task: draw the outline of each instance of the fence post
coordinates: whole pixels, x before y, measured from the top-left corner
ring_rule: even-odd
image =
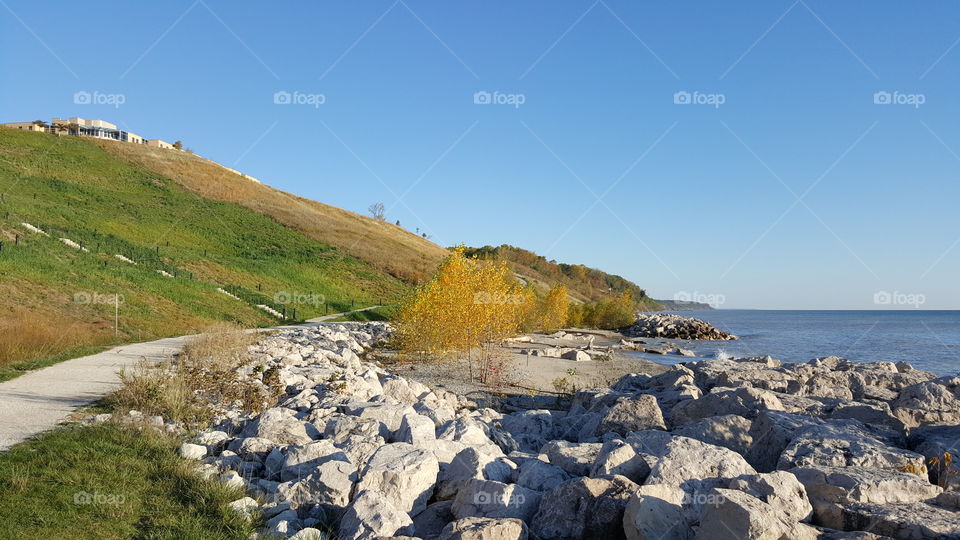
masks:
[[[15,245],[18,246],[19,246],[20,236],[21,235],[17,234],[15,236]]]
[[[296,313],[296,308],[292,308],[292,320],[297,320]]]
[[[285,320],[286,320],[286,306],[282,307],[282,319]]]

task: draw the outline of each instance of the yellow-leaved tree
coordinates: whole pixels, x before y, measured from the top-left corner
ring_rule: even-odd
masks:
[[[533,303],[533,294],[522,287],[504,263],[477,260],[465,257],[464,246],[456,247],[428,283],[418,288],[401,309],[396,322],[396,338],[401,354],[415,354],[424,359],[428,357],[441,358],[452,353],[458,353],[468,358],[472,376],[474,365],[473,351],[479,351],[479,378],[483,383],[498,375],[491,352],[483,346],[518,333]]]
[[[546,333],[552,333],[557,331],[567,323],[569,312],[569,300],[567,286],[560,284],[551,288],[544,299],[540,315],[540,321],[539,325],[541,330]]]

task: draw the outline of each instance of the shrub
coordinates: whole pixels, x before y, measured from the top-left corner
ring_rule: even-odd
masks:
[[[568,291],[566,285],[557,285],[550,289],[545,298],[540,313],[539,328],[546,333],[550,333],[555,332],[565,325],[569,317],[569,306]]]
[[[238,376],[236,369],[247,361],[247,348],[255,339],[255,335],[244,331],[238,326],[222,323],[213,326],[187,343],[182,354],[177,357],[154,364],[141,363],[134,369],[120,371],[121,388],[108,398],[108,404],[118,410],[134,409],[149,415],[159,415],[167,419],[192,424],[208,422],[215,404],[235,404],[249,412],[258,412],[271,403],[275,397],[272,392],[265,392],[258,383]],[[264,379],[270,388],[270,377],[265,372]]]
[[[518,333],[532,307],[533,295],[519,285],[505,264],[466,258],[463,246],[453,249],[452,254],[444,261],[431,281],[416,290],[402,307],[397,322],[396,338],[401,354],[415,354],[424,359],[428,356],[441,357],[453,353],[467,356],[472,370],[473,362],[470,353],[480,348],[479,368],[481,381],[486,382],[488,367],[492,367],[491,351],[482,349],[484,345]]]
[[[567,324],[572,327],[583,327],[613,330],[623,328],[636,322],[635,305],[630,291],[624,291],[621,296],[615,299],[578,305],[570,307]]]

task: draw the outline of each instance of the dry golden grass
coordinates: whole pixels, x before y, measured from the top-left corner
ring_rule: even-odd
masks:
[[[284,192],[263,184],[256,183],[201,157],[185,152],[164,150],[138,145],[91,139],[110,153],[135,163],[175,181],[187,189],[207,199],[237,204],[267,216],[284,225],[314,239],[341,248],[351,255],[369,263],[395,277],[411,283],[427,280],[448,253],[446,249],[398,226]]]
[[[97,345],[109,341],[113,334],[106,335],[92,325],[78,322],[61,316],[47,315],[21,308],[16,308],[0,316],[0,365],[4,365],[56,355],[81,346]]]
[[[256,340],[257,335],[243,331],[241,327],[227,323],[218,323],[192,339],[185,345],[183,353],[176,358],[154,364],[141,363],[134,369],[120,371],[121,388],[108,398],[108,404],[117,411],[137,410],[149,415],[158,415],[190,425],[200,425],[209,421],[212,413],[211,405],[233,403],[238,404],[250,412],[258,411],[275,400],[275,396],[265,392],[256,384],[238,376],[235,370],[247,360],[247,347]]]

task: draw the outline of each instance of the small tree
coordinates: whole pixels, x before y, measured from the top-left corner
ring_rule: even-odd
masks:
[[[567,322],[569,314],[569,303],[567,287],[561,284],[553,287],[548,292],[543,304],[542,311],[540,315],[540,326],[543,332],[548,333],[556,332]]]
[[[182,150],[183,146],[183,145],[182,141],[178,140],[173,143],[173,148],[177,150]]]
[[[373,204],[368,207],[368,211],[373,218],[381,221],[385,221],[385,205],[381,202]]]

